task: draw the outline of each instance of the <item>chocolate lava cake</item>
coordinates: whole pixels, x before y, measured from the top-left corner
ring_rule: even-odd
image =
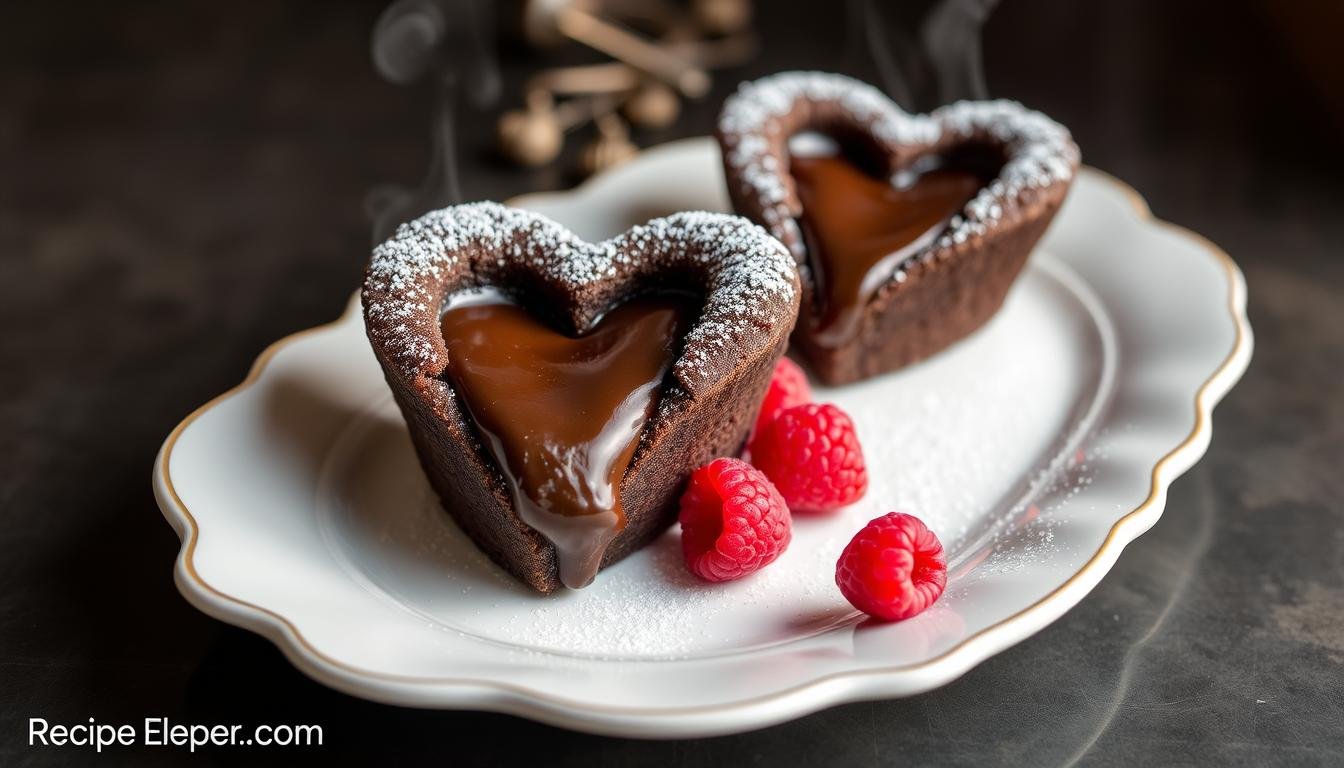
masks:
[[[845,76],[815,72],[789,72],[745,84],[723,106],[717,129],[729,194],[737,212],[766,227],[795,256],[802,276],[803,298],[792,342],[816,375],[829,384],[846,384],[905,366],[937,352],[981,327],[998,309],[1032,249],[1063,202],[1079,163],[1079,151],[1064,126],[1010,101],[962,101],[920,116],[906,113],[875,88]]]
[[[737,453],[754,422],[762,395],[796,321],[801,292],[794,259],[760,227],[735,216],[694,212],[654,220],[601,243],[589,244],[543,216],[491,203],[475,203],[438,210],[402,226],[373,252],[361,295],[367,332],[431,484],[459,526],[497,563],[539,592],[587,585],[598,571],[655,539],[676,517],[678,496],[691,470],[716,457]]]

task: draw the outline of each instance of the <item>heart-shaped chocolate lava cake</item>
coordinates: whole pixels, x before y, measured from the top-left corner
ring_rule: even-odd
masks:
[[[362,291],[365,326],[430,482],[458,524],[496,562],[541,593],[588,584],[598,570],[649,543],[676,518],[678,493],[692,470],[714,457],[735,454],[747,437],[777,359],[783,354],[797,315],[801,292],[795,263],[782,245],[758,226],[735,216],[692,211],[654,220],[601,243],[589,244],[544,216],[492,203],[474,203],[433,212],[405,225],[374,250]]]
[[[789,248],[800,266],[804,294],[793,342],[819,377],[830,384],[848,383],[907,365],[937,352],[979,328],[997,311],[1031,250],[1063,202],[1079,163],[1079,150],[1064,126],[1010,101],[962,101],[920,116],[906,113],[875,88],[845,76],[814,72],[789,72],[745,84],[724,104],[717,129],[728,189],[736,211],[761,224]],[[805,134],[820,134],[837,144],[817,154],[798,145]]]

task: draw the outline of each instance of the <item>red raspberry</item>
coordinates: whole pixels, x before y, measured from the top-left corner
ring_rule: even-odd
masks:
[[[697,469],[692,475],[687,489],[681,498],[679,519],[682,527],[682,549],[688,569],[701,578],[713,582],[733,580],[753,572],[775,560],[787,547],[791,539],[791,518],[783,499],[765,476],[744,461],[731,458],[719,458]]]
[[[799,366],[787,357],[782,357],[777,361],[752,434],[758,434],[785,409],[810,402],[812,397],[810,387],[805,373]]]
[[[751,462],[770,479],[793,511],[826,511],[853,503],[863,496],[867,488],[867,473],[863,455],[852,420],[844,411],[831,404],[807,404],[785,409],[761,431],[751,446]]]
[[[892,512],[870,521],[844,549],[837,563],[836,582],[846,599],[859,610],[881,620],[892,621],[902,620],[919,614],[935,602],[943,592],[946,584],[946,565],[942,546],[936,535],[917,518],[908,514]]]

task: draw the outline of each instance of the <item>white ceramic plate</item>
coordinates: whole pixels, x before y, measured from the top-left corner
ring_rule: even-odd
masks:
[[[542,598],[491,565],[452,524],[430,492],[365,337],[356,301],[335,323],[288,337],[264,351],[244,383],[194,412],[167,437],[153,473],[157,499],[183,542],[175,573],[180,591],[203,612],[270,637],[305,673],[333,687],[374,700],[417,706],[499,710],[585,731],[648,737],[697,736],[758,728],[845,701],[914,694],[943,684],[1052,622],[1094,587],[1128,543],[1159,519],[1168,484],[1201,456],[1210,438],[1210,410],[1243,372],[1252,351],[1242,276],[1226,255],[1196,235],[1153,219],[1135,192],[1098,172],[1083,170],[1064,209],[997,317],[971,338],[923,364],[858,385],[819,392],[856,416],[873,482],[865,500],[835,517],[797,519],[792,547],[774,564],[751,578],[717,587],[695,583],[681,567],[676,531],[602,574],[589,589]],[[707,138],[660,147],[572,192],[524,197],[514,203],[549,214],[587,239],[601,239],[657,215],[684,209],[726,209],[717,151]],[[941,537],[950,556],[950,587],[934,609],[905,623],[867,624],[845,603],[831,580],[838,551],[865,521],[894,508],[919,514]]]

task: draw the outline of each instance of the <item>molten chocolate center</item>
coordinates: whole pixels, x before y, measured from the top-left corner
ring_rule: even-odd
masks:
[[[496,294],[465,296],[449,304],[440,323],[449,358],[448,373],[467,410],[487,444],[510,487],[515,509],[523,521],[555,544],[562,583],[571,588],[585,587],[594,578],[608,544],[625,525],[619,489],[647,420],[651,417],[689,314],[685,303],[669,297],[636,298],[609,312],[592,330],[576,338],[564,335]]]
[[[901,174],[894,183],[868,175],[841,155],[793,156],[789,165],[803,209],[801,224],[814,277],[813,316],[799,322],[799,329],[816,345],[830,349],[842,346],[857,336],[866,306],[881,286],[891,279],[900,262],[930,245],[986,183],[985,175],[952,167],[929,167],[916,174]]]

